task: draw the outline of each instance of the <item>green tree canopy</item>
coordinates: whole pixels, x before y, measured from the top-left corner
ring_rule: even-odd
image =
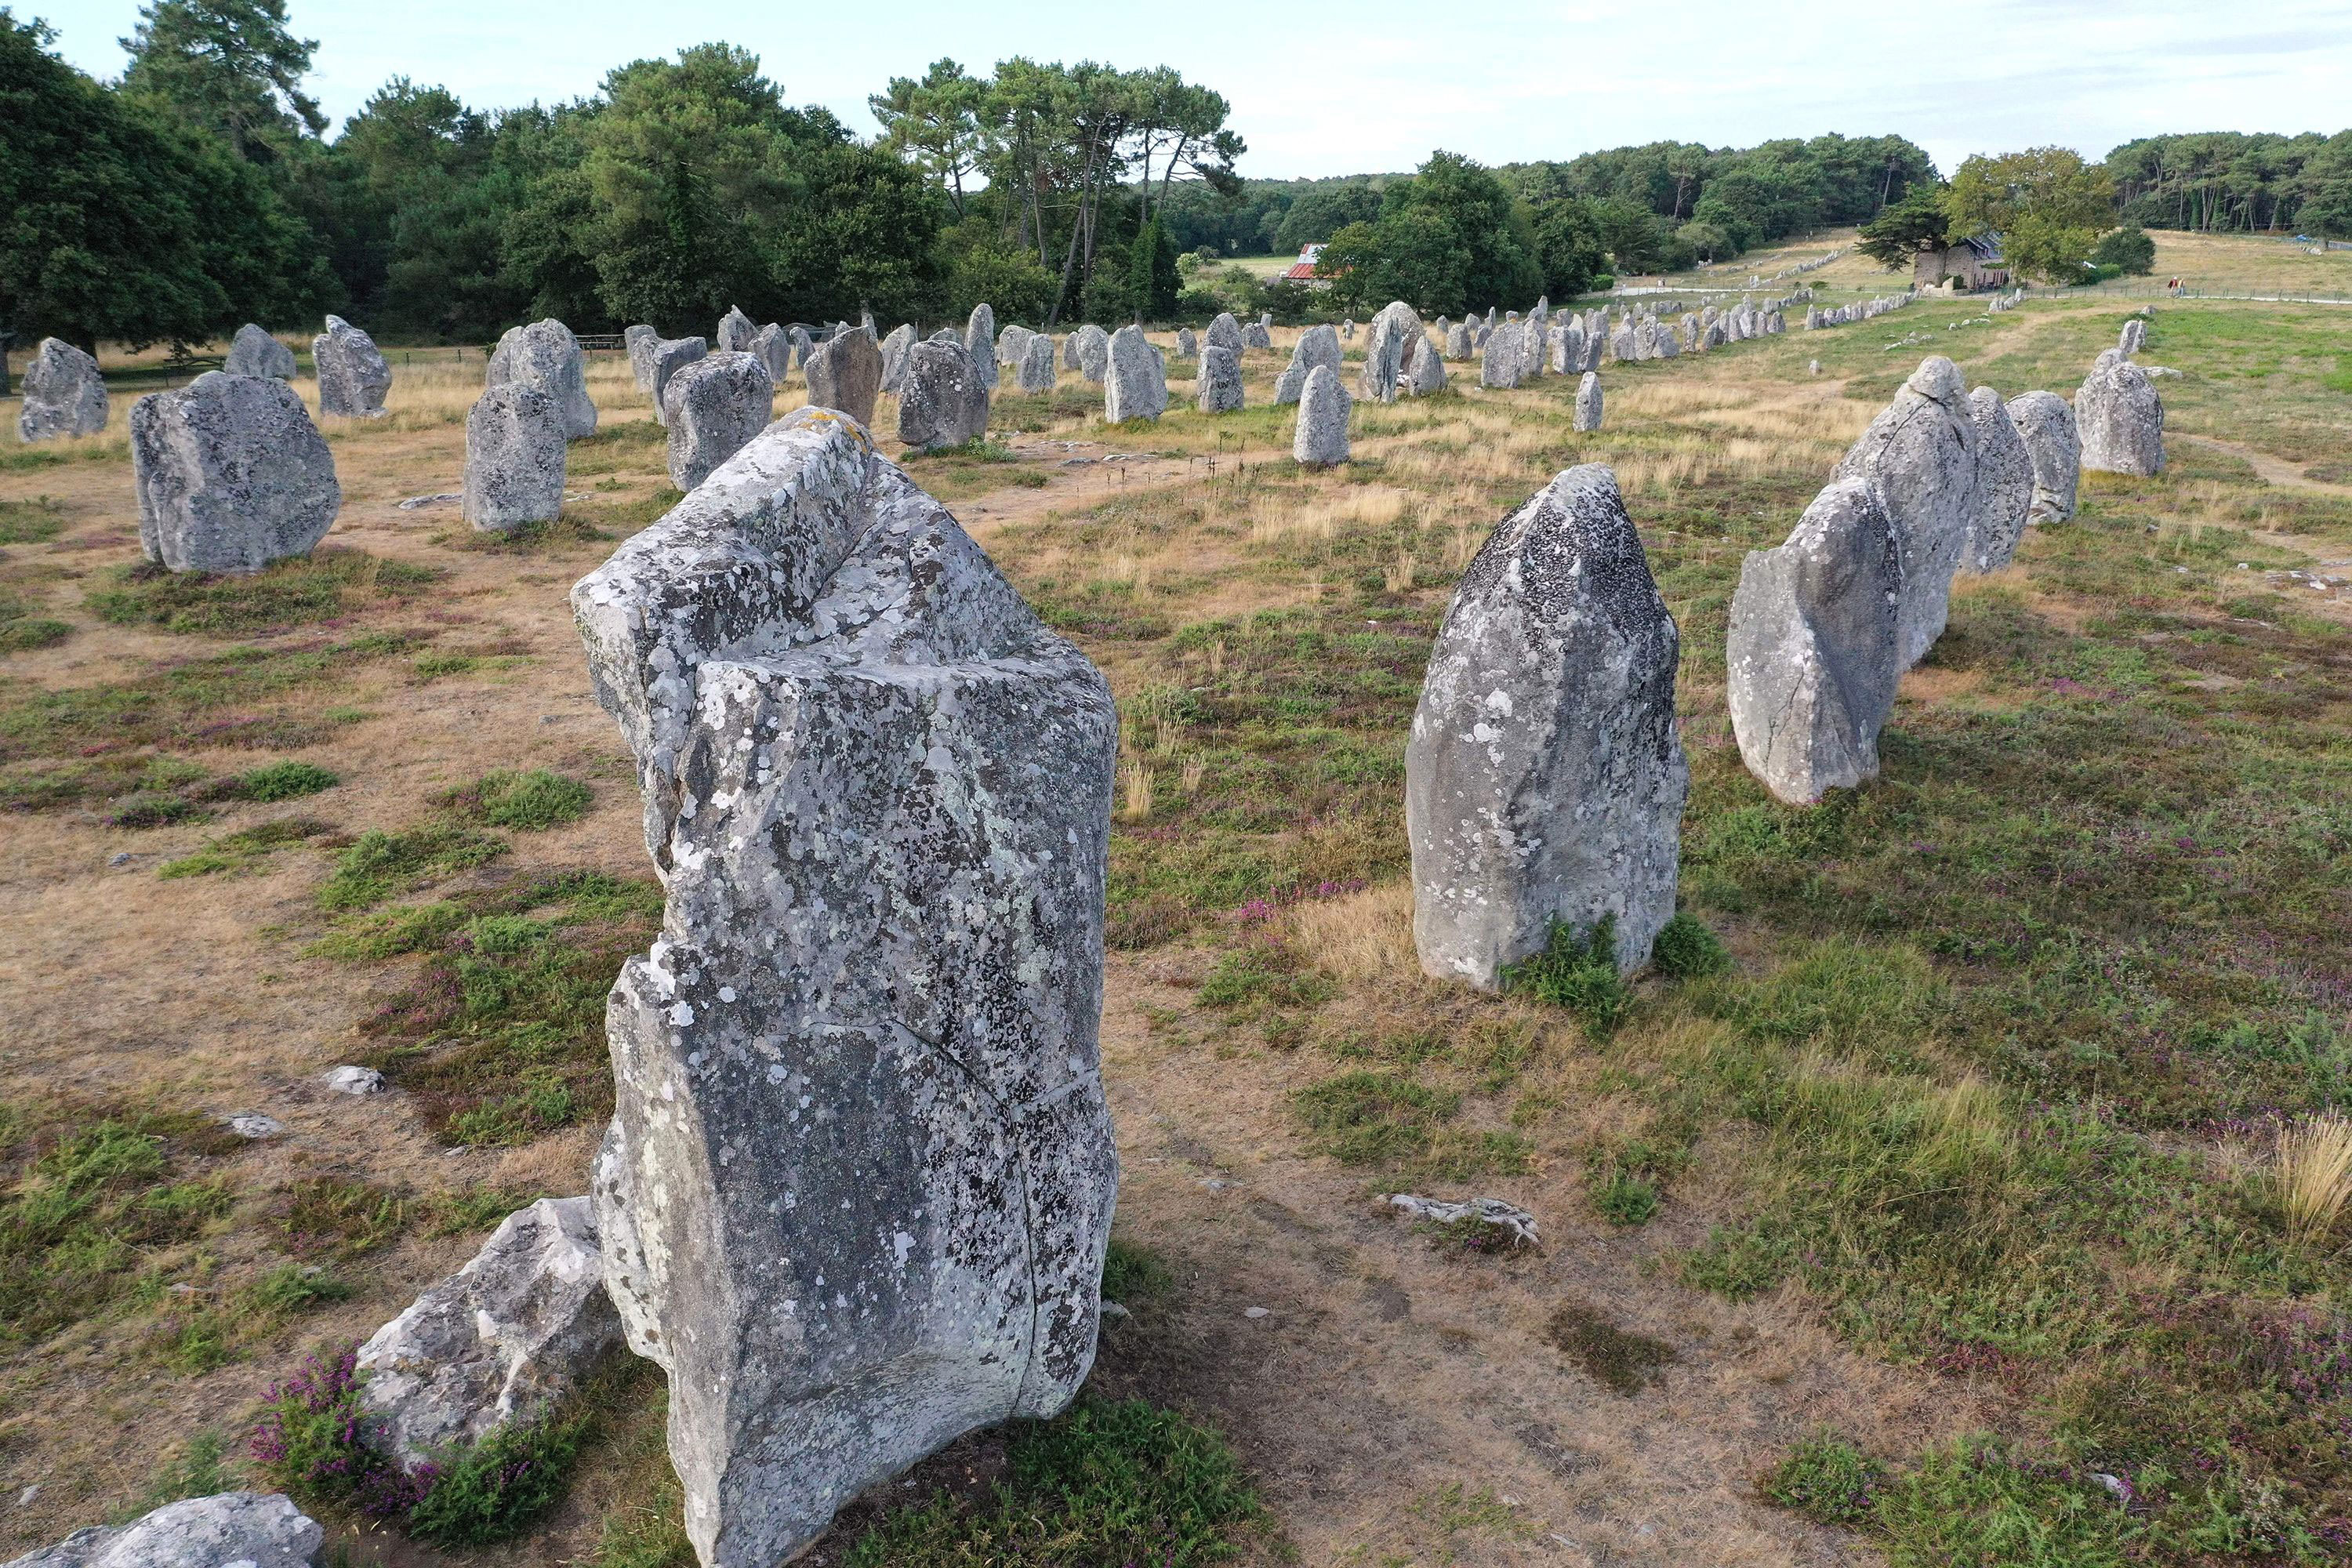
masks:
[[[2100,234],[2112,225],[2113,184],[2104,169],[2086,164],[2078,153],[2061,147],[2044,147],[1993,157],[1973,156],[1961,165],[1942,197],[1945,212],[1956,237],[1994,231],[2002,234],[2005,258],[2013,273],[2059,283],[2079,279]]]
[[[240,158],[267,162],[281,158],[305,132],[315,138],[328,124],[317,103],[299,89],[317,42],[295,38],[289,29],[285,0],[153,0],[142,8],[133,36],[120,41],[131,58],[122,84],[124,94],[157,104],[196,130],[219,135]]]

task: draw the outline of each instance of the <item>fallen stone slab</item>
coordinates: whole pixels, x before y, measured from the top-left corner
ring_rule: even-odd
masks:
[[[236,1491],[184,1500],[161,1507],[123,1526],[85,1528],[54,1545],[12,1560],[5,1568],[309,1568],[323,1544],[324,1530],[284,1495]]]

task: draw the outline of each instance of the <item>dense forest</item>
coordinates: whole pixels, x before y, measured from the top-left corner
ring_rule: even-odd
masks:
[[[284,0],[153,0],[142,10],[121,79],[100,83],[58,58],[49,29],[0,6],[0,337],[201,342],[249,320],[291,329],[335,310],[395,340],[484,342],[516,321],[553,314],[589,332],[645,320],[668,331],[702,331],[732,304],[762,320],[945,319],[987,300],[1005,321],[1201,320],[1221,309],[1297,317],[1405,299],[1436,311],[1578,293],[1619,274],[1675,270],[1833,226],[1868,225],[1890,257],[1956,224],[1998,223],[2056,280],[2077,276],[2102,231],[2129,226],[2352,234],[2352,136],[2172,135],[2127,143],[2096,166],[2058,149],[1973,161],[1948,186],[1923,149],[1900,137],[1822,136],[1729,150],[1669,142],[1490,169],[1441,150],[1415,171],[1281,182],[1240,178],[1244,144],[1222,95],[1171,69],[1004,59],[983,77],[944,59],[870,96],[880,134],[862,140],[825,108],[794,106],[748,50],[716,42],[614,68],[591,96],[552,106],[479,109],[438,88],[394,77],[337,129],[302,89],[314,46],[294,36]],[[1226,260],[1326,242],[1330,289],[1271,282]]]

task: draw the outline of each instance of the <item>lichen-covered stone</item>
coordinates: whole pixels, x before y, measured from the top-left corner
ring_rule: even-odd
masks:
[[[1236,411],[1244,406],[1244,384],[1238,361],[1231,350],[1212,346],[1202,354],[1196,378],[1196,406],[1202,413],[1222,413]]]
[[[1273,401],[1277,405],[1296,404],[1302,394],[1307,377],[1318,365],[1329,366],[1337,374],[1340,370],[1343,357],[1338,334],[1329,324],[1320,324],[1305,329],[1295,346],[1290,364],[1278,375]]]
[[[635,324],[626,328],[624,335],[625,344],[632,373],[633,383],[639,392],[650,395],[653,389],[653,354],[661,340],[658,331],[650,325]]]
[[[1572,406],[1572,429],[1579,433],[1595,432],[1601,429],[1604,413],[1604,395],[1596,372],[1588,370],[1581,374]]]
[[[13,1560],[5,1568],[309,1568],[323,1543],[323,1528],[299,1510],[288,1496],[239,1491],[187,1499],[161,1507],[123,1526],[87,1528],[55,1544]]]
[[[2079,435],[2081,468],[2143,477],[2160,473],[2165,464],[2162,403],[2148,375],[2116,349],[2104,350],[2074,397],[2074,411]]]
[[[1972,390],[1968,404],[1977,434],[1979,510],[1963,561],[1964,569],[1979,574],[1998,571],[2009,565],[2022,537],[2035,489],[2033,460],[1996,391],[1987,386]]]
[[[774,388],[764,365],[748,351],[713,353],[680,370],[668,380],[664,395],[667,468],[674,486],[689,492],[772,422]]]
[[[1397,400],[1402,377],[1409,386],[1418,355],[1434,353],[1422,321],[1409,304],[1393,300],[1376,314],[1368,326],[1365,356],[1357,392],[1363,400],[1389,404]]]
[[[635,754],[667,905],[661,938],[623,969],[607,1009],[617,1109],[593,1182],[608,1284],[634,1347],[669,1372],[668,1450],[684,1489],[686,1532],[709,1568],[768,1568],[813,1541],[840,1504],[971,1429],[1063,1408],[1090,1368],[1118,1166],[1097,1057],[1107,842],[1118,725],[1107,682],[1081,654],[1041,624],[952,518],[839,416],[810,411],[783,419],[573,591],[596,689]]]
[[[1447,375],[1443,358],[1433,342],[1424,342],[1413,354],[1406,379],[1406,391],[1414,397],[1428,395],[1444,389]]]
[[[1076,329],[1068,339],[1068,357],[1070,368],[1077,368],[1087,381],[1097,384],[1104,382],[1108,367],[1109,336],[1102,328],[1087,322]]]
[[[919,450],[961,447],[985,437],[991,397],[970,354],[956,342],[929,341],[913,345],[908,353],[898,401],[898,437]]]
[[[506,531],[530,523],[551,521],[561,512],[566,470],[566,433],[561,407],[551,395],[537,384],[520,381],[491,384],[469,412],[467,423],[467,458],[463,487],[463,515],[478,531]]]
[[[2144,349],[2146,337],[2146,321],[2138,317],[2133,317],[2126,321],[2119,333],[2117,347],[2119,352],[2126,356],[2135,355]]]
[[[962,342],[984,386],[992,392],[998,384],[995,341],[996,331],[992,308],[984,301],[974,306],[968,319]]]
[[[811,348],[803,366],[808,388],[807,406],[844,412],[863,426],[871,424],[876,398],[883,388],[884,357],[873,338],[860,330],[839,332]]]
[[[782,388],[792,367],[793,357],[790,335],[781,324],[771,322],[761,327],[754,334],[748,351],[760,360],[776,387]]]
[[[1273,346],[1269,327],[1262,321],[1253,321],[1243,328],[1244,349],[1270,351]]]
[[[292,381],[299,371],[295,352],[256,323],[246,323],[238,329],[224,359],[223,369],[226,374]]]
[[[1017,324],[1007,324],[997,331],[994,344],[994,359],[998,366],[1017,373],[1025,357],[1029,343],[1037,334],[1032,330]]]
[[[902,385],[907,351],[917,342],[912,323],[901,323],[884,338],[879,346],[881,366],[879,384],[879,392],[896,395]]]
[[[737,307],[732,306],[718,324],[714,335],[717,353],[749,353],[756,330],[755,324]]]
[[[1977,432],[1961,374],[1950,359],[1937,354],[1924,361],[1841,461],[1835,476],[1876,479],[1895,532],[1903,563],[1902,641],[1904,668],[1916,663],[1940,637],[1948,619],[1950,585],[1975,526],[1979,507]]]
[[[1105,379],[1105,419],[1117,426],[1133,420],[1156,420],[1164,413],[1167,403],[1166,369],[1162,353],[1149,342],[1140,328],[1129,323],[1109,335]]]
[[[109,414],[108,395],[97,362],[84,352],[54,337],[42,340],[23,375],[17,428],[20,440],[30,443],[67,437],[96,435],[103,431]]]
[[[185,388],[144,396],[133,405],[129,420],[132,468],[143,553],[174,572],[252,573],[282,557],[307,555],[329,530],[341,506],[332,453],[297,394],[283,381],[212,372],[199,376]]]
[[[1777,798],[1790,804],[1816,803],[1830,788],[1853,787],[1878,773],[1877,740],[1894,703],[1901,675],[1900,641],[1901,562],[1893,524],[1874,481],[1856,478],[1833,480],[1813,501],[1782,546],[1747,554],[1730,612],[1727,653],[1727,693],[1734,731],[1745,764]]]
[[[1674,913],[1680,820],[1689,782],[1674,710],[1678,630],[1653,581],[1640,540],[1608,468],[1587,464],[1565,470],[1499,526],[1467,568],[1438,632],[1406,750],[1406,816],[1414,888],[1416,948],[1425,972],[1496,990],[1503,968],[1545,948],[1555,921],[1581,934],[1610,920],[1622,971],[1646,963],[1655,936]]]
[[[386,414],[384,404],[393,378],[391,368],[369,334],[334,315],[326,317],[326,331],[313,338],[313,357],[322,416],[356,418],[379,418]]]
[[[1190,328],[1179,328],[1175,335],[1175,355],[1181,359],[1195,358],[1199,352],[1199,345],[1195,335]]]
[[[2029,520],[2035,524],[2055,524],[2069,521],[2075,510],[2081,465],[2080,439],[2073,409],[2065,400],[2048,391],[2031,391],[2009,402],[2006,412],[2024,443],[2033,466],[2034,488]]]
[[[604,1290],[599,1236],[590,1198],[542,1199],[506,1217],[475,1258],[427,1291],[362,1345],[356,1360],[368,1442],[410,1468],[430,1462],[438,1451],[479,1440],[499,1426],[535,1419],[558,1405],[624,1339],[620,1321]]]
[[[670,380],[688,366],[707,357],[709,351],[707,342],[698,336],[677,340],[658,340],[649,353],[651,374],[650,393],[657,423],[667,424],[666,395]]]
[[[1480,384],[1490,389],[1516,389],[1522,384],[1526,372],[1528,354],[1524,324],[1514,321],[1507,321],[1491,334],[1482,356]]]
[[[560,321],[548,319],[506,331],[490,358],[485,385],[495,386],[509,382],[521,382],[537,386],[557,401],[566,437],[577,440],[595,433],[599,414],[585,387],[583,354],[576,336]]]
[[[1029,342],[1019,367],[1018,383],[1020,391],[1030,394],[1051,393],[1056,384],[1055,347],[1054,340],[1045,333],[1034,334]]]
[[[1467,322],[1458,322],[1444,331],[1445,355],[1456,361],[1466,361],[1473,357],[1474,348],[1472,331]]]
[[[1349,455],[1349,424],[1352,402],[1335,367],[1318,364],[1308,373],[1301,393],[1294,432],[1293,454],[1295,461],[1305,467],[1324,468],[1348,462]]]
[[[1244,352],[1246,345],[1240,324],[1230,312],[1220,312],[1205,330],[1204,340],[1207,346],[1225,348],[1239,357]]]

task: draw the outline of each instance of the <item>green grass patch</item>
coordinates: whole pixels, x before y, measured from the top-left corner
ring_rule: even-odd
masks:
[[[444,574],[437,569],[383,560],[356,550],[324,546],[307,557],[285,559],[250,574],[174,573],[155,563],[142,563],[110,572],[107,584],[86,595],[85,605],[101,620],[121,625],[154,625],[171,632],[233,636],[337,618],[385,604],[406,604]]]
[[[66,526],[67,510],[62,500],[45,495],[30,499],[0,500],[0,546],[44,543],[57,537]]]
[[[1632,1396],[1649,1387],[1676,1358],[1673,1348],[1663,1342],[1622,1329],[1591,1303],[1571,1299],[1557,1308],[1546,1324],[1546,1339],[1588,1375],[1620,1395]]]
[[[525,771],[497,771],[485,775],[473,784],[445,796],[444,803],[463,814],[495,826],[520,831],[538,831],[569,824],[586,815],[593,795],[586,783],[541,768]]]
[[[1501,979],[1505,991],[1524,994],[1538,1001],[1562,1007],[1577,1016],[1594,1037],[1604,1037],[1621,1024],[1632,1006],[1633,994],[1618,969],[1613,916],[1604,916],[1585,933],[1557,919],[1551,922],[1545,949],[1503,969]]]
[[[1436,1129],[1459,1112],[1459,1092],[1423,1086],[1393,1073],[1351,1071],[1295,1091],[1290,1099],[1294,1116],[1313,1137],[1314,1148],[1348,1164],[1373,1164],[1412,1158],[1427,1152]]]
[[[168,879],[222,874],[236,875],[254,870],[278,849],[332,832],[330,825],[309,818],[295,817],[259,825],[211,839],[192,854],[164,862],[158,869],[158,877]]]
[[[488,863],[508,852],[505,840],[459,823],[433,823],[396,832],[372,828],[339,855],[334,870],[318,890],[317,900],[322,909],[338,911],[365,910],[394,896]]]

